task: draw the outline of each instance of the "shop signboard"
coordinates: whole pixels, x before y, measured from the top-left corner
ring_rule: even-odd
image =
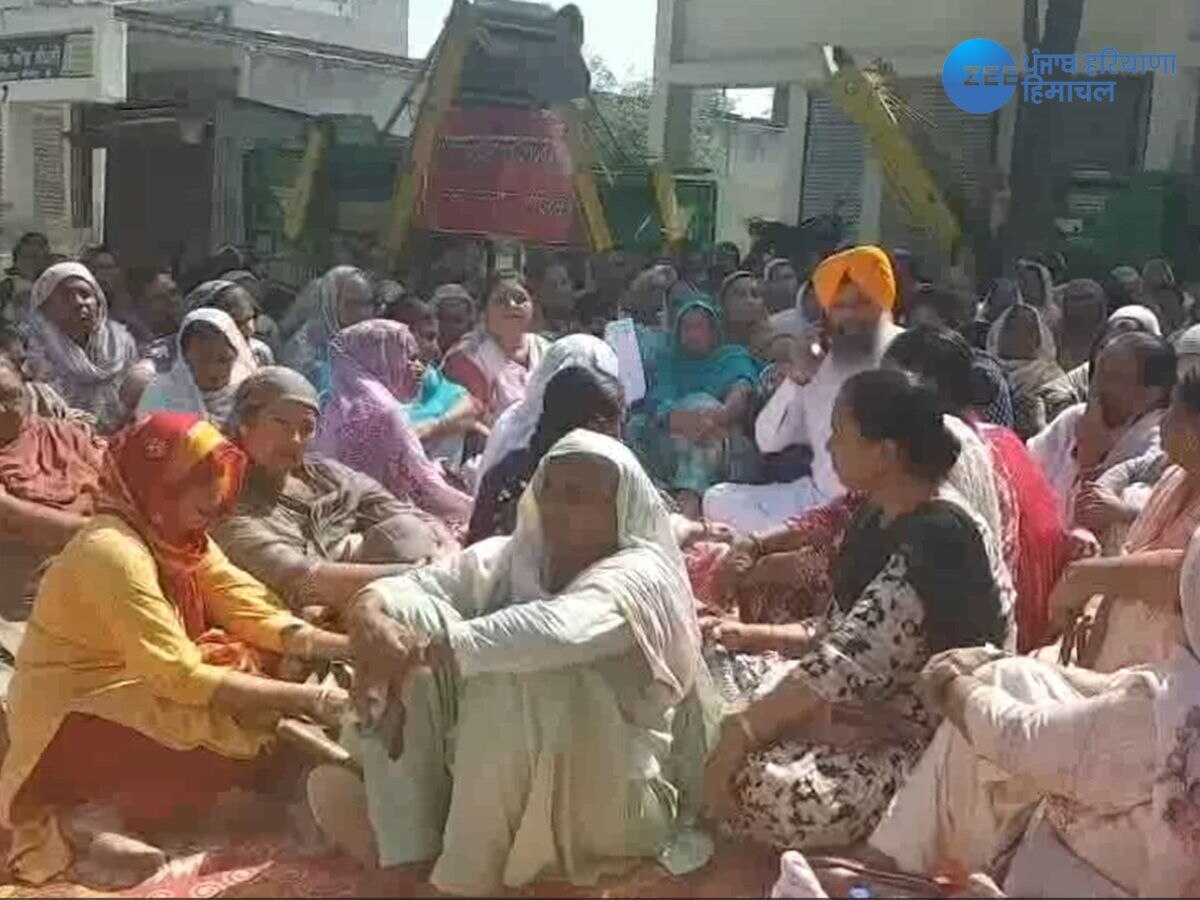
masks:
[[[93,75],[93,33],[89,31],[67,33],[23,35],[0,38],[0,82],[68,78],[85,78]]]

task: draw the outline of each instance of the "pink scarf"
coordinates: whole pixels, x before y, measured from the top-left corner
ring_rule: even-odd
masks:
[[[473,500],[447,483],[441,469],[429,459],[403,413],[402,403],[413,400],[420,386],[409,364],[418,356],[417,342],[405,325],[387,320],[368,320],[340,331],[330,343],[333,394],[323,414],[314,449],[376,479],[401,499],[411,499],[418,507],[446,521],[461,522],[469,518]]]
[[[1163,549],[1185,549],[1200,522],[1200,494],[1188,497],[1187,471],[1179,466],[1171,466],[1163,475],[1143,509],[1127,533],[1125,553]]]
[[[471,361],[477,366],[488,382],[490,395],[488,399],[489,411],[496,418],[505,410],[524,399],[531,374],[539,365],[546,341],[536,334],[526,334],[524,339],[528,357],[526,363],[522,364],[506,354],[497,341],[480,328],[463,338],[463,350]]]
[[[1096,611],[1095,622],[1080,653],[1080,664],[1105,673],[1132,665],[1164,663],[1180,636],[1181,616],[1170,598],[1155,598],[1153,603],[1118,602],[1116,598],[1106,596]],[[1146,505],[1129,530],[1125,545],[1125,553],[1186,549],[1200,522],[1200,495],[1190,496],[1188,474],[1181,466],[1171,466],[1160,479]]]

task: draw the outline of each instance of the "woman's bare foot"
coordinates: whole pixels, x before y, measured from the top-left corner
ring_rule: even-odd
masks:
[[[85,887],[101,890],[120,890],[135,887],[153,876],[166,862],[166,856],[160,849],[122,833],[120,818],[111,808],[89,805],[75,810],[65,821],[65,834],[75,854],[72,878]]]
[[[348,769],[339,766],[325,765],[315,769],[309,774],[307,784],[308,802],[313,818],[325,836],[337,846],[366,868],[378,868],[378,851],[372,824],[369,819],[365,786],[361,778]]]

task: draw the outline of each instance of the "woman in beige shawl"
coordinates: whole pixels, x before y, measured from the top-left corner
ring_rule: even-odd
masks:
[[[362,859],[388,866],[436,860],[430,880],[440,891],[481,897],[550,876],[590,885],[598,876],[669,848],[703,762],[703,741],[691,701],[702,670],[699,633],[684,565],[661,497],[628,448],[611,438],[577,429],[548,451],[523,496],[514,535],[485,540],[446,561],[369,586],[354,603],[349,624],[355,652],[361,740],[349,741],[361,755],[366,787],[357,789],[371,820],[367,847],[350,843],[345,816],[331,815],[321,775],[309,784],[317,819]]]
[[[1020,301],[1001,314],[989,331],[986,350],[1001,363],[1009,380],[1013,405],[1014,431],[1024,440],[1040,432],[1047,424],[1046,403],[1041,393],[1045,386],[1064,374],[1057,361],[1057,350],[1051,331],[1039,309]]]
[[[1009,896],[1194,897],[1200,889],[1200,632],[1200,539],[1194,535],[1183,562],[1180,590],[1182,629],[1170,657],[1152,666],[1130,667],[1106,676],[1024,657],[999,659],[988,649],[953,651],[932,660],[923,677],[927,691],[948,717],[869,843],[904,871],[945,875],[985,869],[1004,879]]]

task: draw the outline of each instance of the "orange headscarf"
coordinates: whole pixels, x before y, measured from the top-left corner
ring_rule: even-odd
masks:
[[[883,310],[889,312],[895,307],[897,292],[896,279],[892,264],[888,256],[881,248],[871,245],[863,245],[846,250],[829,257],[819,264],[811,279],[818,300],[824,309],[831,307],[843,282],[850,281],[868,298]]]
[[[208,548],[208,536],[204,530],[183,534],[172,524],[181,488],[199,479],[216,481],[221,485],[222,513],[229,510],[239,494],[247,463],[246,456],[207,421],[194,414],[157,413],[141,418],[118,434],[111,442],[103,464],[98,512],[116,515],[137,531],[153,553],[164,592],[178,610],[187,635],[199,643],[209,628],[196,574]]]

